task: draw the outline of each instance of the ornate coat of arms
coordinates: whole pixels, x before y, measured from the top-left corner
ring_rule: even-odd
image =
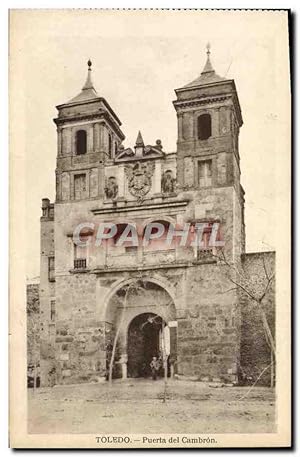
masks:
[[[152,178],[155,166],[154,162],[139,162],[135,164],[126,165],[125,169],[125,173],[128,180],[128,189],[131,194],[139,199],[141,199],[148,193],[151,188],[152,184]]]

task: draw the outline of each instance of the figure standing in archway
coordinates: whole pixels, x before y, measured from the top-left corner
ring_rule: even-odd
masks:
[[[160,363],[158,359],[154,356],[150,364],[151,372],[153,381],[154,380],[156,380],[159,372],[160,367]]]

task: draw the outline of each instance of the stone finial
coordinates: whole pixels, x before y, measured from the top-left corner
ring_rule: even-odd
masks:
[[[160,139],[157,139],[156,142],[156,148],[162,150],[163,146],[162,147],[162,143]]]
[[[88,67],[88,73],[86,81],[82,89],[82,90],[93,89],[94,89],[91,77],[92,68],[91,70],[92,63],[90,59],[89,59],[87,63]]]
[[[208,41],[206,48],[207,60],[204,68],[201,74],[210,73],[214,73],[214,70],[211,63],[210,59],[210,55],[211,51],[210,52],[211,46],[209,42]]]
[[[210,56],[210,52],[211,46],[209,42],[208,42],[206,46],[207,52],[207,56],[209,57]]]
[[[144,146],[144,142],[140,131],[139,130],[136,142],[136,146]]]
[[[49,213],[50,201],[48,198],[42,198],[42,216],[44,217],[48,217]]]
[[[50,204],[50,202],[49,198],[42,198],[42,208],[48,208]]]

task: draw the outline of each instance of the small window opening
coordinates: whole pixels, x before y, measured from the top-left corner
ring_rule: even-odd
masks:
[[[76,154],[79,155],[85,154],[87,151],[87,135],[85,130],[80,130],[76,132]]]
[[[200,187],[210,187],[212,184],[212,160],[206,160],[199,162],[199,169],[198,167],[199,175],[199,183]]]
[[[203,140],[204,140],[208,139],[211,135],[211,116],[208,114],[203,114],[198,117],[198,139]]]

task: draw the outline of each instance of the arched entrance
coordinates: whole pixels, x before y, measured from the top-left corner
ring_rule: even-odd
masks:
[[[151,374],[150,364],[152,357],[156,357],[162,361],[162,352],[163,338],[162,333],[163,329],[166,325],[165,321],[158,315],[153,313],[142,313],[134,318],[131,322],[128,328],[127,346],[128,362],[127,367],[128,377],[149,377]],[[161,367],[160,374],[163,374],[163,367],[161,362]]]
[[[176,314],[174,300],[168,291],[154,280],[140,278],[120,283],[120,287],[115,289],[110,296],[106,309],[105,317],[106,327],[105,339],[106,367],[110,365],[113,344],[116,348],[114,359],[113,377],[117,378],[138,377],[148,376],[150,372],[150,362],[153,356],[159,356],[162,340],[162,328],[165,328],[169,335],[170,351],[170,358],[169,362],[173,373],[177,357],[177,333],[174,324]]]

